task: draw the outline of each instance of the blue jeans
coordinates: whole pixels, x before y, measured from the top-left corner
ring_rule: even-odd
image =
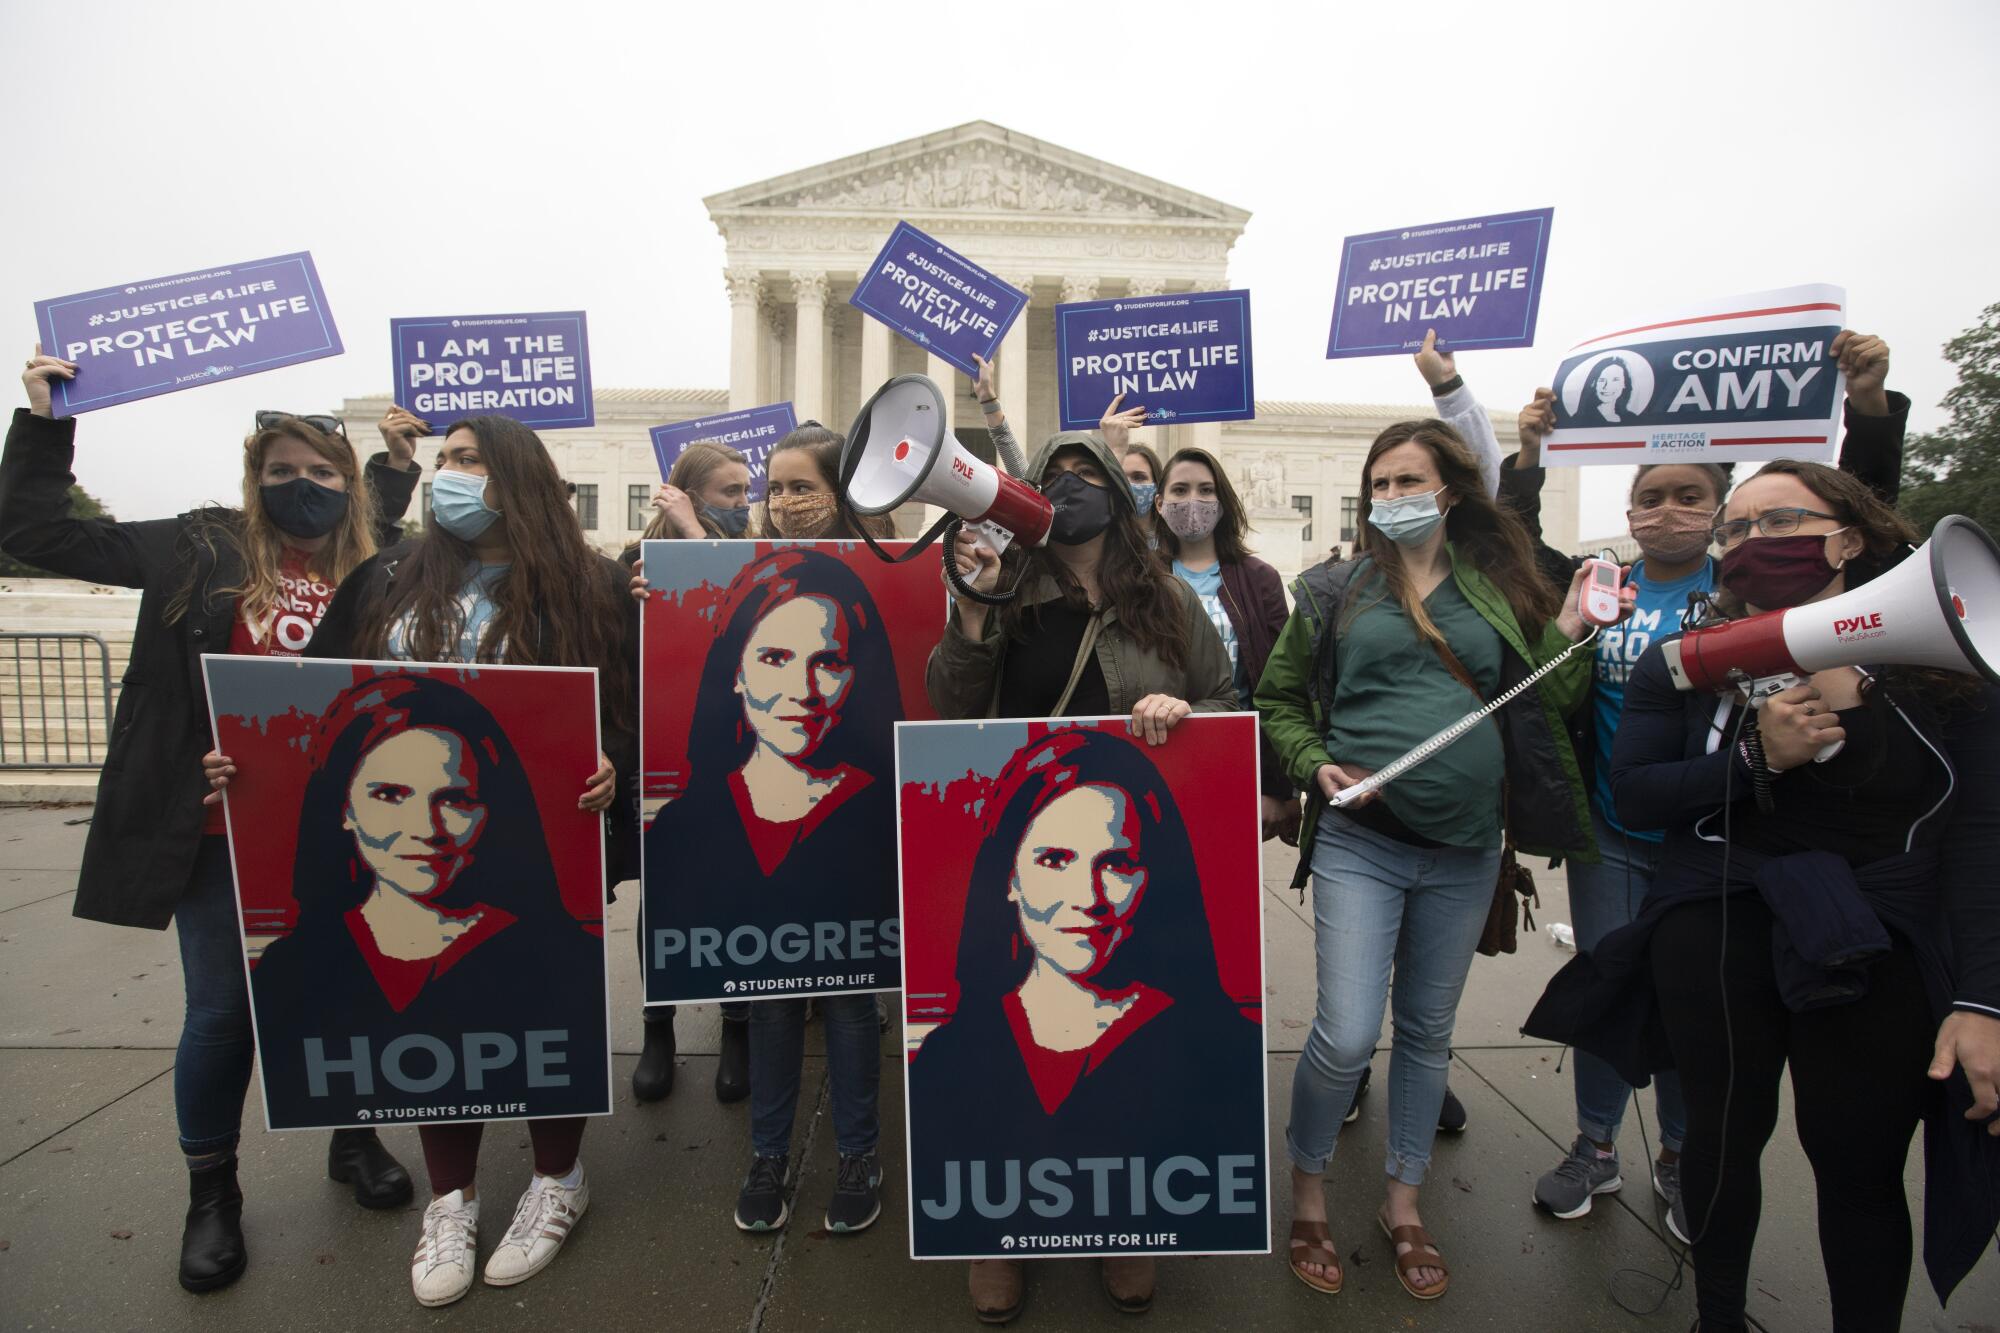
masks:
[[[872,993],[816,997],[814,1001],[823,1022],[837,1152],[844,1156],[875,1152],[879,1139],[880,1029]],[[749,1003],[749,1062],[751,1127],[754,1152],[761,1157],[789,1154],[802,1071],[806,1002],[802,999],[757,1000]]]
[[[253,1066],[254,1040],[238,914],[226,836],[203,836],[192,876],[174,915],[184,976],[185,1015],[174,1068],[174,1097],[181,1149],[191,1158],[234,1150],[240,1136],[242,1110]]]
[[[1501,847],[1420,849],[1365,829],[1331,808],[1320,816],[1312,859],[1316,938],[1317,996],[1315,1019],[1294,1077],[1287,1149],[1301,1171],[1319,1173],[1333,1152],[1360,1076],[1372,1057],[1393,983],[1393,1039],[1389,1078],[1389,1137],[1384,1169],[1391,1178],[1414,1187],[1424,1182],[1443,1098],[1455,1015],[1474,953],[1492,904]]]
[[[1611,826],[1593,809],[1593,823],[1601,861],[1593,866],[1570,860],[1566,868],[1576,946],[1580,952],[1592,951],[1609,932],[1632,922],[1647,895],[1661,855],[1661,843],[1628,836]],[[1578,1132],[1597,1143],[1615,1143],[1632,1090],[1606,1061],[1579,1049],[1572,1049]],[[1661,1148],[1679,1153],[1686,1135],[1686,1112],[1678,1075],[1670,1070],[1654,1076]]]

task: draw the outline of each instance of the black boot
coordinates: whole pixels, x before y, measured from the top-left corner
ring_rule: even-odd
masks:
[[[381,1143],[374,1129],[355,1129],[333,1130],[328,1153],[328,1176],[335,1182],[351,1184],[356,1202],[369,1209],[396,1208],[408,1203],[412,1196],[412,1184],[407,1171]]]
[[[218,1163],[190,1170],[190,1203],[184,1227],[178,1280],[185,1290],[198,1293],[218,1289],[235,1281],[247,1268],[247,1252],[241,1227],[242,1197],[236,1178],[237,1161],[233,1155]]]
[[[654,1102],[666,1098],[673,1089],[676,1073],[676,1041],[673,1017],[646,1021],[643,1025],[645,1035],[643,1048],[632,1076],[632,1088],[635,1098],[641,1102]]]
[[[735,1021],[725,1018],[721,1023],[721,1048],[715,1082],[715,1094],[718,1102],[731,1103],[744,1099],[749,1093],[748,1060],[748,1019]]]

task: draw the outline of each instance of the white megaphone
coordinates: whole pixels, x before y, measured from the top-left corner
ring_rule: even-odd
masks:
[[[1889,571],[1856,588],[1829,599],[1691,630],[1661,648],[1674,685],[1682,691],[1741,691],[1755,704],[1817,671],[1862,664],[1920,666],[1972,674],[2000,684],[1993,662],[2000,659],[2000,548],[1982,528],[1963,516],[1948,516],[1938,521],[1928,542]],[[1819,762],[1832,757],[1839,743],[1821,750]]]
[[[943,398],[936,384],[921,374],[903,374],[888,380],[864,406],[848,432],[841,462],[842,487],[850,507],[861,515],[879,515],[912,501],[937,505],[970,525],[991,524],[1005,530],[1013,540],[1035,547],[1046,543],[1053,516],[1053,506],[1039,491],[973,455],[945,431]]]

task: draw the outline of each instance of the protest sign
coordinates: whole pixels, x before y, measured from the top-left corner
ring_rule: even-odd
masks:
[[[906,223],[901,221],[850,298],[850,303],[969,375],[977,375],[974,353],[991,360],[1002,338],[1027,303],[1028,296]]]
[[[796,427],[793,404],[786,402],[700,418],[650,428],[650,436],[663,481],[669,476],[676,460],[692,443],[711,442],[733,447],[745,454],[751,473],[750,500],[763,499],[768,458],[773,447]]]
[[[1844,324],[1845,290],[1835,286],[1809,285],[1711,300],[1675,311],[1618,323],[1614,330],[1580,342],[1565,355],[1551,383],[1556,395],[1556,427],[1543,443],[1543,464],[1726,462],[1788,458],[1834,462],[1845,383],[1831,345]]]
[[[1269,1238],[1257,718],[1248,713],[1186,717],[1159,748],[1131,736],[1129,718],[911,723],[896,727],[906,1024],[912,1050],[906,1085],[912,1258],[1268,1252]],[[1088,1033],[1103,1026],[1093,1042],[1043,1045],[1042,1034]]]
[[[924,686],[925,665],[944,628],[946,601],[938,551],[897,565],[883,562],[858,541],[789,542],[670,540],[644,542],[641,561],[649,587],[642,618],[641,669],[642,860],[647,1004],[894,990],[899,981],[892,726],[900,719],[933,717]],[[884,549],[900,553],[908,542],[884,542]]]
[[[490,414],[504,415],[534,429],[588,427],[594,423],[586,316],[582,311],[402,319],[391,320],[391,340],[395,363],[395,402],[439,430],[465,417]]]
[[[38,338],[45,353],[78,363],[75,379],[52,381],[53,411],[61,417],[340,354],[343,348],[310,254],[303,252],[200,270],[35,303]]]
[[[1234,420],[1255,418],[1249,291],[1231,290],[1121,299],[1058,305],[1055,309],[1060,389],[1060,430],[1094,430],[1114,396],[1124,394],[1124,407],[1145,406],[1149,423]]]
[[[1340,279],[1327,351],[1328,359],[1410,353],[1421,348],[1427,330],[1436,329],[1440,344],[1452,351],[1529,346],[1533,343],[1553,209],[1538,209],[1351,236],[1343,244]]]
[[[204,655],[214,742],[239,768],[227,791],[226,814],[267,1120],[272,1130],[610,1114],[603,818],[576,805],[599,754],[596,671],[578,668],[439,665]]]

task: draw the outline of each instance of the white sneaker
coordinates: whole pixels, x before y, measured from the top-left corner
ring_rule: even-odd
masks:
[[[417,1300],[426,1307],[444,1306],[461,1298],[469,1291],[473,1278],[479,1201],[465,1199],[462,1191],[455,1191],[445,1196],[433,1199],[425,1209],[422,1236],[413,1258],[411,1270],[412,1289]]]
[[[520,1200],[507,1232],[485,1266],[484,1281],[497,1286],[513,1285],[532,1277],[551,1262],[588,1206],[588,1184],[579,1167],[579,1182],[574,1189],[567,1188],[556,1178],[536,1175]]]

